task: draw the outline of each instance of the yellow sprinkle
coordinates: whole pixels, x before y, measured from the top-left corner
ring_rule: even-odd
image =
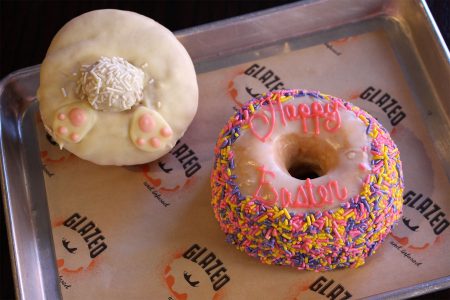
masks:
[[[352,212],[350,213],[345,216],[345,220],[347,220],[352,217],[354,217],[355,213],[354,215],[354,211],[350,211]]]
[[[284,214],[284,210],[281,210],[275,214],[274,217],[275,218],[277,218]]]
[[[382,181],[383,177],[382,179],[382,176],[379,176],[377,184],[380,185],[381,185]]]
[[[265,215],[263,216],[257,220],[259,221],[257,222],[262,222],[268,218],[268,217],[269,216]]]
[[[250,103],[249,107],[251,112],[254,113],[255,110],[252,103],[251,105]]]
[[[291,218],[291,217],[287,209],[285,207],[284,210],[283,209],[285,215],[288,220],[292,219]]]
[[[231,171],[228,167],[227,169],[227,172],[228,176],[231,176]]]
[[[236,132],[234,133],[235,137],[239,137],[239,134]]]
[[[283,232],[282,236],[287,239],[290,240],[291,238],[292,237],[288,235],[284,233]]]
[[[314,215],[310,215],[311,221],[313,223],[315,223],[315,219]]]
[[[282,103],[287,101],[293,98],[294,97],[290,96],[287,97],[284,96],[280,98],[282,99],[280,100]]]
[[[308,226],[311,226],[311,220],[309,215],[306,217]]]

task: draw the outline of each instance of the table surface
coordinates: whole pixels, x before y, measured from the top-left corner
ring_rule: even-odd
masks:
[[[74,17],[88,11],[103,8],[112,8],[135,11],[148,16],[174,31],[210,22],[265,9],[288,3],[294,2],[293,0],[233,1],[218,0],[214,1],[195,1],[191,0],[177,1],[166,1],[162,0],[154,1],[122,1],[118,0],[88,1],[36,1],[24,1],[0,0],[0,79],[16,70],[41,63],[53,36],[65,23]],[[5,224],[3,206],[0,204],[0,299],[11,299],[15,297]],[[450,39],[450,0],[427,0],[426,1],[448,46]],[[414,299],[450,299],[450,289],[419,297]]]

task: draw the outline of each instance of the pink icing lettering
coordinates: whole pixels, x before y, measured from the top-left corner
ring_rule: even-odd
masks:
[[[295,200],[292,204],[291,206],[295,208],[304,208],[309,207],[308,204],[308,200],[307,195],[302,185],[299,185],[297,189],[297,192]],[[301,201],[300,202],[300,197],[303,200]]]
[[[292,104],[287,104],[284,109],[286,116],[288,120],[288,121],[292,121],[297,119],[298,117],[296,113],[296,109],[294,105]]]
[[[347,199],[348,195],[346,187],[340,188],[337,180],[330,180],[327,184],[315,186],[309,178],[306,179],[304,184],[298,184],[295,199],[292,199],[292,193],[282,186],[279,193],[267,177],[269,176],[275,179],[276,177],[275,173],[267,169],[263,166],[257,168],[260,174],[259,184],[253,195],[254,199],[259,200],[268,205],[275,205],[280,198],[280,204],[282,208],[286,208],[290,207],[295,208],[314,208],[321,207],[324,205],[330,205],[333,203],[333,199],[343,202]],[[264,198],[260,195],[261,190],[264,186],[268,187],[272,195],[269,199]],[[318,200],[316,197],[318,194]]]
[[[314,185],[312,184],[310,179],[308,178],[307,177],[305,185],[306,189],[307,196],[308,202],[309,205],[314,207],[315,205],[316,207],[317,203],[314,195],[313,190]]]
[[[269,122],[269,120],[267,116],[264,112],[258,112],[249,117],[249,126],[251,131],[257,139],[258,138],[261,142],[265,142],[272,134],[274,129],[275,121],[275,116],[274,109],[272,104],[273,103],[269,101],[269,106],[271,117]],[[269,127],[265,135],[262,136],[257,133],[254,125],[253,124],[253,120],[256,118],[261,118],[264,122],[265,124],[269,126]]]
[[[332,104],[328,103],[325,106],[325,113],[324,115],[325,119],[324,126],[326,130],[330,132],[334,132],[341,127],[341,120],[338,108],[340,105],[340,103],[336,101],[333,101]],[[331,123],[335,122],[334,127],[329,124]]]
[[[320,134],[319,119],[323,117],[324,115],[324,110],[322,104],[318,102],[313,102],[311,106],[311,116],[313,120],[314,124],[314,132],[317,136],[318,135]]]
[[[291,194],[287,189],[283,188],[282,187],[280,191],[281,195],[281,207],[284,208],[288,208],[291,201]]]
[[[281,97],[280,94],[276,94],[276,98],[277,108],[276,110],[280,112],[281,120],[283,126],[286,126],[286,121],[283,108],[281,101]]]
[[[155,121],[153,119],[150,114],[144,114],[139,118],[138,123],[138,125],[142,132],[149,132],[153,129],[155,125]]]
[[[320,199],[320,203],[323,204],[332,204],[332,199],[329,195],[326,187],[322,185],[319,185],[317,189]]]
[[[339,190],[338,183],[336,180],[332,180],[328,183],[328,187],[331,194],[332,192],[338,200],[341,201],[341,202],[346,200],[347,196],[348,196],[346,187],[344,187],[342,188],[342,192],[340,195]],[[334,188],[334,192],[333,190]]]
[[[263,202],[268,205],[275,205],[278,199],[278,193],[271,183],[269,183],[271,182],[266,180],[266,174],[272,176],[275,180],[275,176],[274,172],[268,170],[263,166],[262,166],[258,168],[258,171],[260,171],[260,176],[259,185],[254,194],[253,195],[254,198],[259,200]],[[273,197],[270,202],[268,199],[265,199],[259,195],[261,188],[265,185],[267,185],[270,189],[274,197]]]
[[[86,121],[87,119],[87,115],[85,111],[83,109],[79,108],[72,108],[74,109],[70,110],[69,115],[70,122],[76,127],[82,126]]]
[[[341,127],[341,117],[338,109],[343,105],[335,100],[324,105],[320,102],[313,102],[310,107],[304,103],[300,103],[297,108],[292,104],[283,105],[280,99],[281,96],[278,94],[276,99],[267,100],[268,105],[263,105],[261,111],[257,112],[250,116],[247,109],[244,112],[244,122],[248,123],[252,134],[262,142],[265,142],[269,139],[273,132],[275,127],[277,116],[280,120],[282,127],[286,125],[287,121],[293,121],[300,120],[301,131],[306,134],[309,130],[306,120],[311,119],[313,124],[312,130],[315,135],[319,135],[321,127],[329,132],[334,132]],[[256,119],[260,119],[262,125],[258,126],[254,123]],[[265,134],[257,133],[265,130]],[[274,100],[276,102],[276,106],[272,105]]]
[[[306,119],[310,117],[310,111],[309,107],[305,104],[299,104],[298,107],[298,115],[300,116],[302,128],[304,133],[307,133],[308,131],[307,125],[306,123]]]

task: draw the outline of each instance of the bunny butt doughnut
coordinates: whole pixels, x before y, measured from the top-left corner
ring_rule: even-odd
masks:
[[[304,90],[287,90],[273,92],[248,102],[231,117],[221,132],[215,148],[215,160],[211,177],[212,203],[215,216],[226,235],[226,240],[242,251],[266,264],[285,265],[307,270],[323,271],[346,267],[357,267],[362,265],[367,257],[373,254],[401,216],[403,183],[401,163],[398,149],[385,129],[368,113],[349,103],[334,97]]]
[[[132,12],[108,9],[88,12],[68,22],[54,37],[41,66],[40,83],[38,94],[41,115],[46,129],[58,144],[79,157],[101,165],[129,165],[145,163],[155,160],[167,153],[184,134],[196,114],[198,102],[198,88],[194,66],[186,50],[170,31],[149,18]]]

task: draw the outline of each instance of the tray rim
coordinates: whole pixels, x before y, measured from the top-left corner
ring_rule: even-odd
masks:
[[[181,41],[188,39],[197,33],[224,28],[242,20],[248,20],[254,18],[260,18],[272,13],[276,13],[286,9],[299,8],[310,5],[329,2],[334,0],[323,1],[308,0],[298,3],[293,3],[287,4],[261,11],[201,25],[176,32]],[[368,299],[380,299],[417,296],[443,289],[450,287],[450,276],[446,276],[437,279],[400,289],[386,292],[368,297]],[[8,205],[11,199],[8,199],[8,184],[6,179],[8,174],[5,174],[5,162],[3,134],[1,134],[0,139],[1,161],[0,160],[1,174],[1,186],[3,194],[3,202],[4,206],[8,240],[11,253],[11,259],[15,256],[16,247],[12,237],[12,228],[14,224],[10,223],[11,217]],[[448,63],[444,66],[449,72],[450,53],[436,24],[427,6],[425,0],[415,0],[413,4],[422,8],[421,12],[426,19],[429,26],[427,29],[432,33],[431,37],[435,42],[440,53],[440,60],[444,59]],[[0,99],[3,103],[3,94],[6,86],[12,82],[24,76],[29,76],[39,72],[40,65],[36,65],[20,69],[9,74],[0,81]],[[12,259],[13,273],[17,296],[23,296],[19,291],[20,282],[18,282],[16,261]],[[388,3],[397,2],[394,0],[376,0],[373,2]],[[0,131],[3,130],[3,124],[0,122]],[[57,286],[59,290],[59,284]]]

